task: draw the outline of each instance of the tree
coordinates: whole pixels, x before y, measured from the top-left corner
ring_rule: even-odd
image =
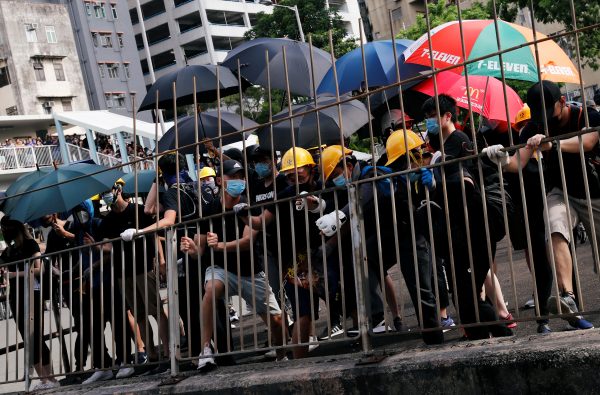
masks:
[[[573,31],[573,24],[570,4],[570,0],[539,0],[535,2],[534,15],[537,22],[548,23],[558,23],[564,26],[567,31]],[[594,70],[600,69],[600,31],[597,27],[578,34],[580,51],[582,59],[582,66],[586,67],[590,67]],[[576,19],[578,28],[582,28],[594,25],[600,23],[600,2],[596,1],[573,1],[574,5]],[[530,0],[496,0],[499,10],[498,14],[500,18],[513,22],[519,10],[530,5]],[[561,39],[565,45],[567,45],[572,52],[572,57],[575,61],[575,35],[569,35]],[[528,15],[530,11],[527,9],[525,11]]]
[[[297,5],[303,30],[306,36],[311,35],[313,45],[329,52],[329,43],[328,30],[332,31],[334,54],[337,58],[357,47],[354,39],[348,37],[341,18],[337,11],[326,7],[325,0],[285,0],[278,2],[279,5],[292,6]],[[259,13],[255,26],[245,34],[246,39],[253,39],[259,37],[286,37],[291,39],[300,40],[300,36],[295,14],[292,10],[281,7],[274,7],[272,14]]]

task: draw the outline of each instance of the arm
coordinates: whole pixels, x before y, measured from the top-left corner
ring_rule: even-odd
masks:
[[[599,136],[597,132],[592,132],[581,135],[582,143],[584,152],[588,152],[593,150],[597,145],[599,140]],[[560,151],[567,153],[579,153],[579,136],[575,136],[568,139],[562,140],[560,142]]]
[[[204,254],[207,243],[207,235],[203,234],[196,234],[193,239],[186,236],[182,236],[180,244],[180,250],[185,253],[194,258],[196,258]]]
[[[232,251],[236,251],[238,244],[240,251],[246,251],[250,249],[251,239],[252,234],[252,240],[256,240],[257,233],[259,232],[255,230],[251,230],[249,226],[245,226],[242,237],[238,240],[229,241],[225,242],[218,241],[218,237],[219,237],[216,233],[208,232],[207,237],[207,245],[212,248],[216,251],[223,252]]]
[[[177,212],[174,210],[167,210],[159,221],[139,230],[140,234],[142,232],[152,231],[162,227],[171,226],[175,224],[177,216]]]
[[[155,181],[152,185],[147,197],[146,200],[144,207],[144,212],[148,215],[153,215],[158,213],[157,200],[157,196],[158,190],[156,182]]]

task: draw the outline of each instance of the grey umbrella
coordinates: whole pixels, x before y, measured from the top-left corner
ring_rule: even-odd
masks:
[[[313,74],[311,70],[310,51],[309,44],[288,39],[278,38],[259,38],[244,43],[229,52],[222,65],[229,68],[235,72],[238,66],[238,59],[240,63],[240,74],[249,81],[264,87],[268,87],[267,71],[265,53],[268,51],[271,88],[287,90],[284,68],[283,48],[285,46],[289,80],[290,92],[302,96],[312,97],[312,86]],[[313,47],[314,75],[315,86],[318,86],[332,64],[330,54],[320,49]]]
[[[341,109],[341,123],[337,105],[328,108],[292,118],[294,137],[296,146],[307,148],[315,147],[320,144],[340,144],[340,127],[344,138],[350,136],[370,121],[368,112],[364,104],[357,100],[351,100],[340,105]],[[284,120],[278,123],[273,124],[273,133],[274,149],[283,151],[292,147],[292,129],[290,120]],[[271,144],[271,126],[265,126],[257,130],[260,146],[270,150]],[[292,115],[299,114],[317,108],[312,100],[310,103],[292,106]],[[335,98],[328,97],[318,99],[318,107],[337,102]],[[290,115],[287,109],[273,116],[274,120],[285,118]],[[318,131],[320,129],[320,142]]]

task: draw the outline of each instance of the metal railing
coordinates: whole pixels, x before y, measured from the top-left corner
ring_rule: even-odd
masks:
[[[10,280],[6,302],[20,328],[5,323],[6,341],[4,358],[0,358],[0,383],[23,381],[28,390],[35,362],[50,360],[51,370],[37,366],[37,378],[72,376],[87,370],[148,370],[152,366],[176,376],[183,364],[221,363],[210,359],[263,354],[272,359],[301,358],[317,343],[312,336],[321,334],[319,342],[359,342],[365,355],[374,350],[372,339],[379,335],[392,342],[417,332],[428,345],[460,337],[459,328],[470,340],[512,335],[515,322],[523,333],[544,332],[561,318],[575,329],[585,329],[600,309],[594,302],[600,264],[598,245],[600,181],[593,172],[599,162],[590,153],[598,144],[599,125],[593,125],[585,107],[575,130],[561,130],[544,120],[528,139],[513,133],[510,118],[503,146],[492,153],[476,124],[471,99],[467,94],[467,126],[461,131],[454,130],[456,104],[438,93],[440,73],[498,55],[504,83],[503,56],[516,49],[511,47],[440,70],[432,61],[430,74],[403,79],[396,66],[397,82],[370,91],[364,71],[366,89],[351,98],[342,97],[301,114],[292,114],[291,94],[287,88],[289,116],[261,125],[268,128],[284,121],[292,126],[300,115],[336,108],[343,124],[342,104],[357,99],[365,100],[369,120],[367,144],[375,158],[376,139],[387,140],[387,166],[360,162],[349,153],[341,155],[325,177],[322,123],[314,126],[319,140],[314,162],[297,155],[301,148],[291,139],[292,162],[283,157],[287,186],[275,187],[249,177],[253,160],[244,154],[240,173],[217,169],[220,192],[195,184],[181,185],[178,177],[162,195],[150,192],[143,209],[156,215],[153,221],[145,217],[141,207],[130,220],[136,225],[131,231],[106,225],[125,214],[126,202],[118,196],[95,239],[75,240],[79,246],[35,259],[2,264],[14,277],[24,273],[23,281]],[[425,137],[434,152],[425,152],[419,144],[408,146],[413,132],[407,129],[407,117],[397,120],[395,134],[378,136],[372,124],[371,96],[398,88],[398,109],[405,111],[404,84],[433,76],[435,95],[415,111],[437,121],[438,134],[432,125]],[[248,181],[240,198],[227,183],[233,179]],[[583,32],[598,29],[596,24],[567,31],[576,41]],[[579,223],[583,223],[590,242],[577,246]],[[263,161],[278,163],[271,134],[270,158]],[[517,308],[533,294],[533,310]],[[225,158],[208,147],[215,162],[224,163]],[[204,141],[175,149],[198,148],[196,161]],[[496,104],[508,110],[506,91]],[[230,306],[239,313],[239,322],[230,321]],[[49,299],[52,313],[43,313],[43,299]],[[91,229],[72,227],[76,238]],[[340,127],[338,145],[348,143]],[[570,180],[579,175],[584,182],[574,186]],[[331,180],[345,174],[344,186]],[[148,363],[141,358],[142,348],[151,356]],[[85,156],[85,152],[75,148],[70,155]],[[218,146],[223,136],[208,139]],[[526,43],[537,47],[545,38]],[[430,44],[431,25],[425,12]],[[567,203],[573,210],[560,211]],[[24,354],[16,352],[22,342]],[[450,327],[450,315],[457,324]],[[581,64],[578,46],[576,61]]]

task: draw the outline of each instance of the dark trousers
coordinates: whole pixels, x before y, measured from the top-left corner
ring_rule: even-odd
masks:
[[[50,363],[50,351],[43,338],[43,327],[44,323],[43,316],[44,312],[41,305],[42,299],[39,291],[33,291],[33,306],[33,329],[33,363],[37,365],[41,361],[44,366]],[[11,292],[9,296],[9,304],[21,336],[26,341],[28,341],[25,329],[25,305],[28,301],[24,297],[24,283],[21,282],[18,296],[15,292]],[[12,283],[11,290],[16,290]]]

